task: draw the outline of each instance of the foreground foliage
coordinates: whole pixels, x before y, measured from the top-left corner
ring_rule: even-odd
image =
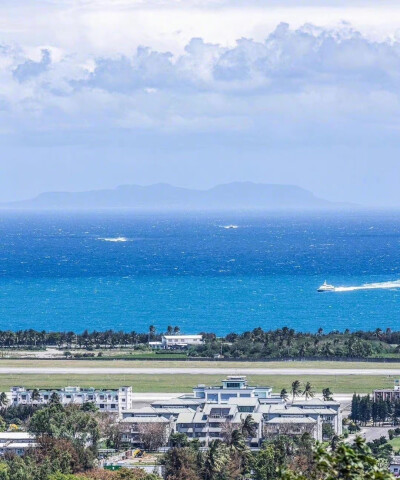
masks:
[[[243,480],[249,478],[256,480],[332,480],[336,479],[357,480],[388,480],[393,478],[388,469],[388,463],[374,457],[373,453],[364,440],[358,437],[352,446],[333,440],[329,446],[323,445],[316,445],[313,439],[307,434],[299,438],[280,436],[267,440],[257,453],[252,454],[245,444],[241,434],[232,435],[231,443],[224,443],[219,440],[212,441],[207,452],[200,453],[197,442],[179,442],[180,446],[175,446],[166,454],[164,459],[166,480]]]

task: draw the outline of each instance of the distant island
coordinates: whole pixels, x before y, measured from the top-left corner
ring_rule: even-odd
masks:
[[[331,202],[317,197],[312,193],[300,187],[291,185],[267,184],[248,182],[236,182],[216,186],[206,190],[199,190],[177,187],[161,183],[147,186],[131,185],[124,185],[111,189],[80,192],[51,192],[43,193],[32,199],[1,204],[1,208],[34,209],[81,209],[85,210],[102,209],[172,210],[188,211],[193,210],[266,210],[289,209],[333,209],[347,205]]]

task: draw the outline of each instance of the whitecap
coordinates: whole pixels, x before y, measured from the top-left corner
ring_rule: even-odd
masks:
[[[125,237],[103,237],[98,239],[104,241],[109,242],[125,242],[129,241],[129,239]]]

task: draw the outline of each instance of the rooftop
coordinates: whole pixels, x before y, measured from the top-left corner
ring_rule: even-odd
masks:
[[[128,417],[130,415],[135,416],[148,415],[152,415],[152,414],[160,416],[170,413],[171,414],[178,414],[184,412],[193,412],[193,410],[186,408],[156,408],[149,406],[150,407],[145,407],[133,409],[127,409],[122,412],[124,417]]]
[[[35,436],[27,432],[0,432],[0,442],[7,440],[34,440]]]
[[[201,339],[203,338],[202,335],[163,335],[163,338],[167,339],[174,339],[178,338],[183,339]]]
[[[28,448],[33,448],[37,446],[39,444],[32,442],[26,442],[20,441],[16,442],[13,441],[9,442],[0,442],[0,448],[5,449],[12,449],[21,448],[19,449],[30,447]]]
[[[247,397],[245,398],[241,397],[237,397],[235,398],[229,398],[228,403],[229,404],[240,406],[256,406],[260,404],[258,397]]]
[[[180,398],[162,400],[158,400],[153,402],[152,405],[158,405],[167,406],[167,408],[171,408],[168,406],[183,405],[192,405],[196,406],[202,403],[204,403],[204,399],[194,398],[195,397],[189,398],[182,398],[178,397]]]
[[[141,423],[169,423],[169,420],[161,416],[146,416],[142,417],[138,416],[139,417],[126,417],[121,420],[121,422],[126,423],[130,423],[134,424]]]
[[[123,388],[130,389],[133,387],[127,386],[122,386],[118,388],[114,389],[97,389],[93,387],[88,387],[84,388],[77,386],[65,386],[67,387],[48,389],[38,389],[41,394],[46,393],[60,392],[63,393],[98,393],[111,394],[116,393]],[[17,386],[13,386],[11,389],[12,392],[22,393],[27,392],[31,392],[35,389],[26,389],[25,387]]]
[[[315,424],[317,420],[307,417],[277,417],[266,421],[266,424]]]
[[[308,406],[306,405],[315,406],[326,406],[333,405],[337,406],[341,404],[340,403],[336,401],[332,400],[325,401],[319,398],[312,398],[314,399],[303,400],[299,399],[297,400],[295,399],[292,403],[293,405],[297,405]]]

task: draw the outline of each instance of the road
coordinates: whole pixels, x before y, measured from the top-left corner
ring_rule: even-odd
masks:
[[[358,434],[365,438],[367,442],[370,442],[375,439],[379,439],[381,436],[388,437],[388,431],[389,429],[393,429],[393,426],[385,426],[383,427],[377,426],[373,427],[368,427],[362,428],[361,432]]]
[[[345,375],[380,376],[400,376],[400,369],[371,369],[373,368],[357,369],[319,368],[315,369],[305,368],[213,368],[179,368],[175,367],[169,368],[163,367],[159,368],[121,367],[123,368],[103,367],[0,367],[0,374],[43,374],[47,375],[58,374],[75,374],[80,375],[97,374],[101,375],[120,374],[173,375],[181,374],[192,375],[278,375],[320,375],[341,376]]]

